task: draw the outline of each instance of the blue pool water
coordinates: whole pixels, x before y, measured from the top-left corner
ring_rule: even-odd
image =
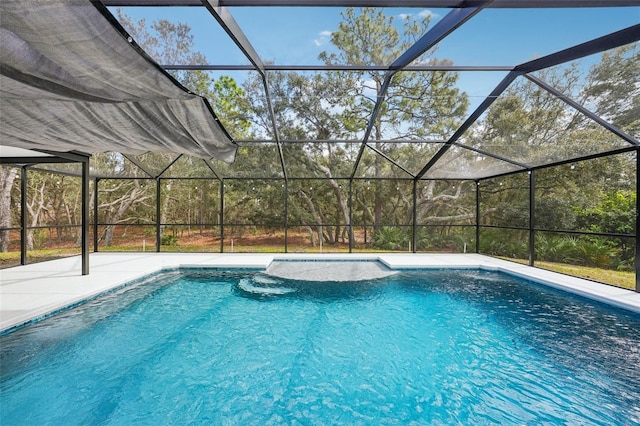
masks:
[[[234,272],[188,270],[171,272],[0,337],[0,421],[1,425],[82,424],[126,425],[135,424],[329,425],[344,424],[420,424],[449,425],[510,424],[631,425],[640,423],[640,317],[498,273],[478,271],[408,271],[388,278],[351,284],[300,282],[268,278],[255,271]]]

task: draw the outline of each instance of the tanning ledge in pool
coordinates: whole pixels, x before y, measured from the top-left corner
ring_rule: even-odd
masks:
[[[361,281],[382,278],[398,273],[398,271],[391,270],[378,261],[367,261],[363,262],[357,261],[316,261],[312,262],[300,261],[288,261],[273,261],[266,269],[265,274],[273,277],[306,281]]]

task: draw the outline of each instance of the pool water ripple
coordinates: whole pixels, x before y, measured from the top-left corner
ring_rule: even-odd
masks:
[[[501,274],[475,271],[410,271],[386,278],[352,284],[299,282],[285,279],[269,280],[252,271],[225,272],[189,270],[130,288],[1,337],[0,361],[1,423],[6,424],[275,424],[611,424],[630,425],[640,423],[640,317]],[[241,283],[268,289],[264,291],[248,291]],[[269,291],[269,287],[292,289],[289,292]]]

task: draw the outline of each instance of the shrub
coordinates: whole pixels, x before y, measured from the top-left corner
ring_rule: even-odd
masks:
[[[386,250],[406,250],[409,248],[410,238],[405,229],[398,227],[383,227],[375,232],[373,239],[373,247],[377,249]]]
[[[547,235],[538,235],[536,238],[536,259],[546,261],[579,265],[592,266],[603,268],[625,268],[623,260],[620,257],[621,249],[616,247],[615,243],[604,238],[599,237],[579,238],[573,236]]]
[[[178,236],[165,234],[166,235],[162,235],[161,240],[161,245],[166,246],[177,246],[178,238]]]
[[[487,229],[482,232],[480,240],[480,252],[497,256],[503,256],[513,258],[523,259],[528,257],[528,243],[527,239],[515,238],[504,233],[504,230],[498,229]]]
[[[615,259],[619,256],[621,250],[602,238],[589,238],[581,241],[580,246],[580,250],[583,256],[583,260],[584,264],[601,268],[610,268],[615,263]]]
[[[553,262],[576,264],[582,263],[583,255],[580,249],[581,240],[572,236],[546,235],[536,235],[535,247],[537,260],[543,260]]]
[[[463,252],[466,244],[467,251],[475,251],[475,229],[471,233],[465,228],[454,228],[445,232],[441,229],[438,230],[431,227],[421,227],[418,229],[417,242],[417,247],[421,250],[434,250],[439,251],[443,250],[453,252]]]

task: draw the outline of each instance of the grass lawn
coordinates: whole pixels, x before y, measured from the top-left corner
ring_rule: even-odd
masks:
[[[593,267],[541,261],[535,261],[535,267],[574,276],[579,277],[620,287],[633,290],[635,289],[635,276],[634,272],[613,270]],[[526,259],[519,259],[504,257],[499,257],[505,260],[528,265],[529,261]]]
[[[612,270],[591,267],[570,265],[550,262],[536,261],[534,266],[566,274],[585,278],[632,290],[635,289],[635,274],[632,272]]]

